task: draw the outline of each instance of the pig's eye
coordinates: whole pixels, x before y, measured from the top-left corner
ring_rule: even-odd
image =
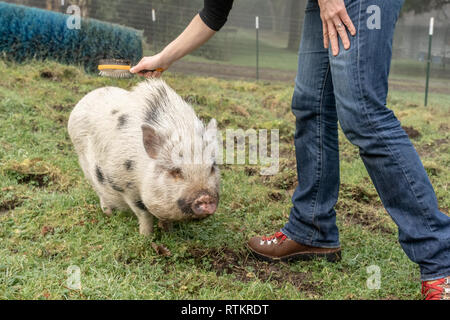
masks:
[[[170,169],[169,173],[171,176],[173,178],[178,180],[179,179],[183,179],[183,177],[182,172],[180,168],[176,168],[171,170]]]

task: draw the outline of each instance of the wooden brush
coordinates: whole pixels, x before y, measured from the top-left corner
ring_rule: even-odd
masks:
[[[100,59],[98,67],[99,75],[104,77],[123,78],[129,78],[134,75],[130,72],[131,66],[131,60],[115,59]],[[162,72],[165,70],[162,68],[158,68],[153,70],[142,70],[141,73],[151,72],[156,71]]]

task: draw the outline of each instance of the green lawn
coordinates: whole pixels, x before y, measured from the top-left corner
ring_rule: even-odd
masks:
[[[166,74],[165,79],[179,94],[192,103],[199,116],[204,119],[216,117],[221,128],[280,128],[280,173],[270,177],[262,177],[250,166],[222,166],[221,204],[214,217],[198,222],[176,224],[173,233],[164,233],[157,228],[151,239],[139,235],[137,219],[129,212],[120,212],[109,218],[102,213],[95,193],[84,179],[66,129],[69,113],[78,100],[94,88],[110,85],[131,89],[140,79],[124,80],[107,79],[86,74],[78,68],[50,62],[35,62],[23,65],[0,61],[0,299],[356,299],[420,299],[419,268],[406,257],[398,243],[396,228],[383,208],[355,148],[340,135],[342,183],[337,211],[344,259],[335,265],[321,260],[288,264],[269,264],[254,260],[244,247],[247,238],[257,234],[270,234],[284,225],[289,215],[290,197],[296,182],[293,140],[294,119],[289,110],[293,84],[220,80],[211,78]],[[392,91],[388,103],[405,126],[412,127],[420,133],[413,141],[419,152],[436,190],[441,208],[448,213],[449,208],[450,154],[449,149],[450,95],[432,94],[429,108],[422,107],[423,93]],[[366,269],[372,265],[379,266],[381,273],[381,289],[369,289],[365,283],[371,275]],[[81,290],[70,289],[67,283],[69,266],[79,266],[81,273]],[[152,243],[163,245],[172,253],[168,256],[158,254],[152,247]]]

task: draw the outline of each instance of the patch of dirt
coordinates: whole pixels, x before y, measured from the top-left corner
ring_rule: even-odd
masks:
[[[48,175],[46,174],[31,173],[27,173],[19,178],[17,178],[17,182],[21,184],[30,184],[41,188],[46,187],[48,186],[49,182]]]
[[[233,105],[231,108],[231,110],[233,113],[247,118],[251,116],[250,115],[246,109],[241,106],[237,105]]]
[[[248,176],[254,176],[258,174],[259,170],[257,168],[253,167],[246,166],[244,169],[245,174]]]
[[[339,201],[335,208],[338,212],[337,214],[344,219],[345,222],[351,225],[359,225],[369,230],[374,231],[378,231],[382,233],[389,234],[393,234],[394,231],[385,225],[385,221],[378,216],[374,210],[369,208],[356,205],[351,205],[341,201]]]
[[[51,226],[43,226],[41,230],[41,235],[44,236],[48,234],[53,234],[54,232],[54,228]]]
[[[277,173],[278,174],[267,176],[261,176],[261,179],[264,184],[268,184],[275,188],[275,189],[288,190],[295,189],[298,183],[296,171],[291,169],[286,168],[281,170]]]
[[[437,139],[432,142],[433,143],[422,145],[418,147],[417,146],[417,151],[421,157],[428,157],[432,158],[436,156],[437,152],[438,153],[443,151],[439,149],[441,148],[439,147],[449,145],[449,140],[448,138],[444,138],[442,139]]]
[[[57,104],[50,107],[56,111],[61,112],[66,112],[72,109],[72,106],[65,106],[61,104]]]
[[[421,135],[419,131],[412,127],[406,126],[402,126],[402,127],[405,131],[409,137],[410,138],[412,139],[419,138]]]
[[[440,123],[439,130],[440,130],[446,133],[448,133],[450,130],[450,128],[448,124],[444,123],[442,123],[441,125]]]
[[[47,187],[51,185],[55,185],[59,188],[67,187],[68,183],[63,178],[59,169],[46,163],[39,158],[33,159],[25,159],[22,163],[12,162],[5,166],[5,172],[16,180],[19,184],[25,184],[41,188]]]
[[[0,216],[6,214],[10,211],[14,210],[15,208],[20,207],[23,203],[23,199],[16,197],[18,196],[14,196],[10,199],[6,199],[0,202]]]
[[[64,127],[67,127],[68,121],[68,116],[66,115],[59,115],[54,118],[55,122],[56,122],[60,124]]]
[[[153,243],[152,241],[151,246],[155,251],[157,254],[163,256],[168,257],[172,255],[169,249],[163,245],[159,244],[156,244],[154,241]]]
[[[434,163],[430,163],[424,162],[424,167],[428,175],[431,176],[439,177],[440,174],[442,170],[438,165]]]
[[[284,101],[280,101],[275,95],[271,94],[267,95],[262,101],[262,105],[264,110],[269,110],[273,113],[278,117],[281,117],[287,113],[290,109],[290,105],[288,102]]]
[[[215,271],[218,276],[226,274],[231,274],[235,276],[238,281],[245,282],[249,282],[258,279],[263,282],[272,281],[279,288],[283,287],[283,284],[287,282],[291,284],[301,291],[316,294],[320,291],[320,283],[316,281],[312,281],[310,273],[302,272],[296,272],[289,270],[282,264],[276,264],[259,261],[248,255],[234,251],[228,248],[221,249],[211,248],[193,248],[188,251],[187,259],[194,259],[195,263],[209,267],[210,271]]]
[[[283,198],[283,194],[279,192],[275,191],[273,192],[269,192],[268,196],[270,200],[277,202],[282,200]]]
[[[54,81],[58,81],[59,79],[56,74],[49,70],[48,70],[41,71],[40,76],[40,77],[44,79],[48,79]]]
[[[364,203],[368,204],[379,205],[380,203],[378,196],[376,193],[372,193],[369,191],[364,189],[363,187],[355,185],[349,185],[342,183],[340,187],[341,191],[340,194],[343,198],[347,198],[356,201],[360,203]]]
[[[383,233],[389,234],[393,233],[392,229],[385,225],[387,223],[384,219],[377,215],[376,208],[380,208],[382,204],[377,194],[369,191],[360,186],[341,184],[340,198],[335,208],[338,212],[348,224],[356,224],[373,231],[379,231]]]

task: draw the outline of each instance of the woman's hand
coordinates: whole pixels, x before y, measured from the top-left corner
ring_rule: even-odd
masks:
[[[146,77],[160,77],[163,71],[143,71],[146,70],[156,70],[160,68],[164,71],[167,70],[172,63],[180,59],[203,44],[215,34],[215,31],[209,28],[202,20],[198,13],[185,30],[159,53],[150,57],[144,57],[135,67],[131,68],[130,72],[140,74]]]
[[[143,76],[147,78],[154,77],[160,77],[163,71],[168,69],[167,68],[171,65],[167,62],[166,62],[161,53],[155,54],[157,55],[147,57],[143,57],[139,63],[135,66],[130,69],[130,73],[136,73]],[[156,71],[149,71],[154,70]]]
[[[318,0],[320,8],[320,13],[323,25],[324,46],[327,50],[331,41],[332,55],[337,56],[339,52],[339,45],[338,34],[341,39],[346,50],[350,49],[350,41],[347,34],[347,28],[352,36],[356,35],[356,30],[348,14],[343,0]]]

